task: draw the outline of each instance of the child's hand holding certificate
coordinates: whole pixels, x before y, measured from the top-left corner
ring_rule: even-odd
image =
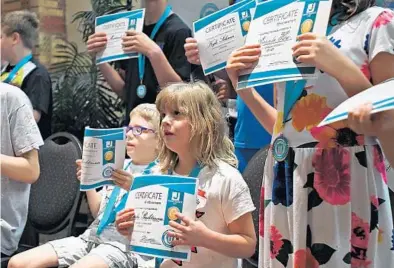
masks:
[[[297,1],[289,0],[270,0],[266,1],[259,1],[256,7],[255,15],[251,23],[245,44],[260,44],[262,53],[256,66],[246,70],[240,75],[238,83],[238,89],[284,81],[313,78],[316,77],[316,68],[310,65],[299,63],[294,59],[292,47],[296,44],[298,36],[309,32],[324,36],[326,35],[332,0],[301,0]]]
[[[372,103],[372,109],[371,114],[372,114],[394,109],[394,80],[390,80],[374,86],[358,94],[353,96],[342,103],[329,113],[319,125],[321,127],[332,124],[339,121],[345,120],[348,118],[349,112],[362,105],[366,103]]]
[[[123,51],[122,44],[122,38],[128,30],[135,30],[138,32],[142,32],[145,13],[145,8],[136,10],[101,16],[96,18],[96,26],[95,31],[96,33],[101,32],[106,33],[107,39],[107,44],[105,49],[96,55],[96,60],[97,64],[125,59],[133,58],[138,56],[138,53],[134,52],[126,53]]]
[[[197,202],[197,195],[198,179],[189,177],[161,175],[144,175],[135,177],[129,195],[126,207],[135,209],[135,217],[133,230],[130,247],[133,252],[144,255],[184,261],[189,261],[191,252],[190,246],[173,246],[172,241],[175,239],[168,234],[173,231],[169,224],[172,221],[181,222],[177,217],[177,212],[191,219],[195,218]]]

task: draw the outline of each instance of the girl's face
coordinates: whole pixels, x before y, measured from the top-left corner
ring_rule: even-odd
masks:
[[[190,148],[191,130],[190,122],[187,117],[187,116],[177,109],[174,109],[170,107],[166,107],[161,113],[161,134],[163,138],[165,144],[168,149],[178,154],[185,152],[190,152]]]
[[[152,124],[147,121],[142,117],[135,114],[131,119],[127,131],[127,155],[137,164],[146,164],[150,162],[154,161],[157,156],[157,152],[158,144],[157,134]]]

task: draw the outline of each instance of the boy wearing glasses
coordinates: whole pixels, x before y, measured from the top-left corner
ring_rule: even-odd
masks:
[[[160,115],[154,104],[140,104],[130,112],[130,122],[127,128],[127,154],[131,158],[125,161],[124,170],[115,170],[112,175],[117,186],[121,188],[108,217],[105,211],[115,187],[111,186],[106,186],[99,192],[92,190],[86,192],[90,210],[95,219],[89,228],[80,237],[70,237],[53,241],[15,256],[10,260],[8,268],[28,267],[32,268],[47,267],[66,267],[71,266],[75,268],[112,268],[141,267],[145,261],[143,257],[130,253],[128,245],[129,241],[117,232],[114,222],[119,205],[126,198],[134,176],[147,172],[158,155],[158,142]],[[81,175],[81,160],[77,160],[77,172],[79,180]]]

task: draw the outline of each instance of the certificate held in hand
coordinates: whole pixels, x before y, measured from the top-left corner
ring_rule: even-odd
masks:
[[[297,36],[305,33],[312,32],[322,36],[326,35],[332,0],[301,0],[297,1],[289,0],[271,0],[267,1],[259,1],[256,7],[255,15],[251,23],[245,44],[260,44],[262,53],[256,66],[246,70],[240,75],[237,89],[241,89],[261,85],[294,80],[313,78],[317,77],[317,71],[315,67],[310,65],[297,62],[293,57],[292,47],[296,44],[296,40]]]
[[[96,23],[95,32],[102,32],[106,33],[107,37],[107,44],[105,49],[101,52],[96,55],[96,63],[99,64],[107,62],[120,60],[138,57],[138,53],[134,52],[126,53],[123,51],[122,44],[122,38],[128,30],[135,30],[138,32],[142,32],[144,20],[145,12],[145,8],[136,10],[107,15],[101,16],[96,18]]]
[[[173,246],[172,242],[174,238],[169,236],[167,232],[172,231],[169,225],[170,221],[180,221],[177,217],[177,213],[181,213],[189,218],[194,219],[196,210],[197,203],[198,179],[190,177],[186,177],[173,175],[144,175],[135,177],[129,194],[126,207],[135,208],[135,218],[133,231],[130,246],[130,250],[141,255],[185,261],[190,261],[191,250],[190,246]]]
[[[114,181],[112,179],[112,171],[118,169],[122,169],[124,164],[125,156],[126,139],[125,141],[126,133],[125,128],[101,129],[95,129],[87,127],[86,126],[83,144],[81,184],[80,185],[80,191],[87,191],[106,185],[114,185]]]
[[[256,3],[255,0],[244,0],[226,8],[211,14],[193,23],[194,36],[197,41],[200,57],[201,64],[205,75],[206,75],[216,72],[225,68],[228,57],[233,51],[239,48],[244,44],[246,36],[248,32],[250,23],[253,16]]]

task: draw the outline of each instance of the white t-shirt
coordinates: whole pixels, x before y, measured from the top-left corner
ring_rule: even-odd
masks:
[[[232,222],[247,213],[251,212],[255,209],[248,186],[237,169],[222,161],[220,161],[217,168],[211,169],[207,167],[203,168],[198,175],[199,181],[199,192],[197,209],[196,214],[196,219],[201,221],[210,229],[216,232],[226,234],[230,234],[228,226]],[[182,263],[182,267],[194,267],[237,268],[237,259],[229,257],[205,248],[199,247],[192,250],[191,261]],[[161,268],[179,267],[180,265],[171,260],[166,260],[162,263]]]

